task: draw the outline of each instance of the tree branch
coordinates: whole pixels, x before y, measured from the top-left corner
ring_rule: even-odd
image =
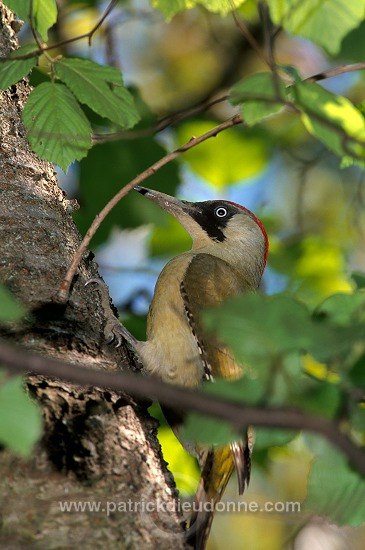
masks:
[[[120,372],[116,374],[102,371],[96,371],[83,367],[33,354],[28,351],[13,347],[6,343],[0,341],[0,361],[13,372],[22,373],[30,372],[55,378],[85,386],[93,386],[125,392],[137,398],[147,398],[155,400],[164,405],[177,407],[185,410],[194,411],[230,422],[235,429],[241,433],[249,425],[312,431],[321,435],[343,452],[358,471],[365,476],[365,453],[358,447],[333,423],[321,417],[313,416],[297,410],[282,408],[257,408],[236,403],[200,392],[167,384],[156,378],[136,376],[128,372]]]
[[[239,114],[235,116],[210,130],[199,137],[192,137],[187,143],[161,158],[151,166],[145,170],[121,189],[104,207],[97,215],[86,233],[82,242],[75,254],[72,262],[59,289],[58,294],[55,298],[55,302],[64,303],[67,301],[70,287],[77,268],[91,240],[103,221],[110,212],[127,193],[156,172],[165,165],[178,157],[185,152],[212,137],[217,136],[220,132],[243,122]]]
[[[239,30],[243,35],[261,60],[270,68],[270,63],[262,49],[259,44],[246,25],[238,16],[238,12],[234,4],[233,0],[229,0],[231,5],[233,18],[236,25]]]
[[[352,72],[365,69],[365,62],[343,65],[329,69],[308,77],[303,80],[306,81],[313,81],[313,82],[325,80],[345,73]]]
[[[93,36],[102,25],[107,17],[116,6],[118,4],[118,0],[111,0],[101,17],[91,29],[86,33],[67,39],[58,42],[50,45],[44,46],[41,44],[35,31],[33,24],[33,11],[32,0],[31,0],[30,7],[30,23],[31,31],[38,47],[38,49],[19,56],[12,56],[11,59],[20,60],[36,56],[39,56],[53,49],[57,49],[65,45],[87,38],[89,47],[90,47]]]
[[[218,104],[228,100],[230,96],[227,94],[213,99],[209,98],[199,102],[199,103],[182,110],[165,116],[158,120],[154,126],[136,130],[130,130],[103,134],[97,133],[92,133],[92,138],[95,143],[113,141],[122,139],[127,140],[139,139],[157,134],[165,129],[178,123],[197,114],[199,114]]]

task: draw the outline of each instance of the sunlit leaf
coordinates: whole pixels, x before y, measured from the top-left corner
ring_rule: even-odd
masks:
[[[365,119],[357,108],[348,100],[341,96],[337,96],[326,90],[316,83],[302,82],[294,85],[291,89],[293,93],[295,103],[302,111],[302,121],[308,132],[324,143],[326,147],[340,156],[358,160],[365,158]]]
[[[225,15],[230,12],[235,8],[238,8],[246,0],[235,0],[234,4],[228,0],[152,0],[152,5],[161,11],[167,20],[170,20],[176,13],[199,6],[204,6],[208,11],[222,15]]]
[[[275,24],[281,26],[291,34],[299,35],[310,40],[323,47],[331,54],[336,54],[340,49],[341,41],[350,31],[358,26],[364,17],[365,13],[365,9],[363,0],[312,0],[268,0],[268,4],[270,11],[270,15]]]
[[[188,7],[189,0],[152,0],[152,4],[156,9],[160,10],[168,21],[176,14],[187,9]]]
[[[303,357],[303,368],[306,373],[315,378],[319,380],[328,382],[333,383],[338,383],[340,379],[338,374],[330,370],[327,364],[316,361],[311,355],[307,354]]]
[[[41,435],[41,429],[42,425],[41,418],[41,414],[37,406],[26,394],[23,385],[23,381],[22,377],[14,377],[0,385],[0,442],[16,452],[24,456],[30,454],[33,446]]]
[[[87,105],[98,114],[109,119],[123,128],[130,128],[140,119],[134,103],[133,97],[124,86],[120,71],[114,68],[100,65],[90,60],[73,58],[64,58],[55,65],[55,70],[60,79],[63,80],[80,102]]]
[[[223,132],[213,138],[209,139],[185,153],[183,160],[188,162],[194,171],[216,187],[221,188],[255,176],[264,169],[268,161],[268,153],[267,144],[255,134],[251,133],[245,130],[232,129],[228,132]],[[198,136],[212,129],[217,124],[214,122],[200,121],[198,122],[189,122],[182,125],[178,132],[179,143],[183,144],[193,136]]]
[[[230,100],[233,105],[241,104],[243,120],[246,124],[251,125],[261,121],[266,118],[275,114],[282,110],[284,102],[286,98],[286,90],[284,85],[280,78],[270,72],[258,73],[250,76],[236,83],[231,90]]]
[[[233,10],[238,8],[242,4],[246,1],[244,0],[236,0],[232,1],[228,0],[195,0],[197,1],[190,0],[188,4],[197,5],[201,5],[205,7],[209,11],[214,13],[218,13],[221,15],[225,15]]]
[[[28,131],[27,136],[32,148],[41,158],[49,160],[59,165],[65,171],[70,163],[84,157],[91,146],[91,126],[72,93],[64,85],[46,82],[34,89],[31,93],[23,111],[23,121]]]
[[[55,0],[33,0],[32,5],[32,12],[33,16],[32,21],[35,28],[39,33],[43,40],[47,41],[47,35],[48,29],[52,27],[56,23],[57,17],[57,5]],[[11,10],[15,12],[17,16],[25,21],[29,22],[30,8],[31,4],[30,0],[7,0],[6,4]]]
[[[6,90],[11,85],[16,83],[21,79],[26,76],[37,63],[37,56],[33,56],[25,59],[10,59],[13,57],[21,56],[35,50],[35,46],[28,44],[12,52],[8,58],[0,58],[0,90]]]
[[[199,477],[199,471],[197,466],[196,459],[185,450],[170,428],[166,426],[161,426],[158,431],[158,438],[162,448],[163,459],[168,463],[168,469],[174,474],[174,480],[179,491],[190,495],[195,493],[196,488]]]
[[[55,0],[34,0],[34,16],[35,26],[41,36],[45,40],[47,40],[47,34],[49,29],[56,23],[57,17],[57,4]]]
[[[317,302],[334,293],[344,292],[352,292],[353,286],[346,273],[346,265],[343,251],[338,243],[313,235],[309,235],[301,241],[300,249],[300,255],[296,262],[294,269],[294,275],[296,279],[301,281],[301,285],[302,291],[309,287],[312,295],[315,293]]]

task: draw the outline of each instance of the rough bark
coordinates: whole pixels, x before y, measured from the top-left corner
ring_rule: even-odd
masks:
[[[3,449],[0,453],[0,547],[33,549],[68,548],[160,548],[183,547],[179,513],[140,513],[142,502],[160,502],[173,508],[176,497],[173,481],[162,459],[156,435],[156,421],[147,415],[146,404],[135,403],[130,397],[92,387],[79,387],[37,376],[28,376],[27,386],[32,396],[41,404],[44,420],[44,436],[28,460],[18,457]],[[28,318],[21,326],[1,327],[1,335],[11,341],[42,354],[99,369],[115,370],[133,366],[133,359],[126,350],[118,351],[104,344],[103,330],[104,314],[97,291],[92,286],[84,287],[85,280],[99,275],[91,253],[85,256],[76,276],[68,303],[63,307],[52,301],[81,238],[71,217],[72,204],[58,186],[54,170],[51,164],[38,158],[29,148],[21,118],[21,111],[30,90],[26,79],[0,94],[0,279],[29,310]],[[17,41],[12,25],[13,15],[0,3],[0,57],[16,47]],[[99,512],[61,512],[59,501],[101,502]],[[134,511],[133,502],[139,503]]]

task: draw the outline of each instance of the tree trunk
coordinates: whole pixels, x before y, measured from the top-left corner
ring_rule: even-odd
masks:
[[[148,415],[145,404],[137,403],[128,396],[92,387],[79,387],[29,374],[26,384],[31,394],[41,404],[44,420],[44,435],[29,459],[23,459],[3,449],[0,454],[0,547],[33,549],[84,548],[183,548],[181,518],[173,509],[176,502],[176,494],[172,477],[162,459],[156,435],[157,422]],[[41,354],[97,369],[115,370],[133,367],[133,359],[126,349],[118,350],[104,344],[103,329],[104,313],[96,286],[83,286],[90,277],[99,277],[90,252],[80,265],[66,306],[57,305],[53,299],[80,242],[80,236],[71,217],[72,201],[68,201],[59,187],[51,164],[38,158],[29,148],[21,118],[21,112],[30,90],[27,81],[23,81],[0,94],[0,279],[27,308],[30,314],[21,326],[2,328],[0,333],[8,340]],[[18,44],[12,27],[13,15],[0,3],[0,56],[5,56]],[[64,502],[86,507],[84,511],[61,511]]]

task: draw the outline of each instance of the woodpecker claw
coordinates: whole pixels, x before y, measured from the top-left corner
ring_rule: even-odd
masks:
[[[108,345],[112,344],[115,339],[115,337],[113,333],[105,342],[106,345]]]
[[[120,347],[124,339],[125,340],[131,345],[131,346],[135,348],[138,343],[138,340],[118,321],[112,328],[113,337],[117,341],[116,348]]]
[[[101,278],[91,278],[87,280],[84,285],[85,287],[89,285],[91,283],[96,283],[100,286],[102,287],[104,285],[106,286],[104,282]]]
[[[120,322],[112,313],[110,309],[110,305],[108,288],[105,282],[100,278],[91,278],[85,282],[85,287],[92,283],[98,284],[101,295],[102,303],[106,319],[106,324],[104,330],[105,339],[105,344],[109,345],[115,342],[115,347],[118,348],[122,345],[125,339],[131,346],[135,348],[138,342],[134,337]]]

